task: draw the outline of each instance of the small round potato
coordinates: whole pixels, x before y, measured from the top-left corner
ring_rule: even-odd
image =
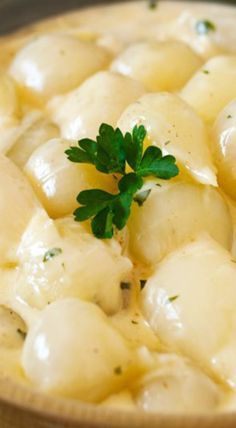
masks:
[[[135,259],[144,264],[153,267],[164,257],[184,243],[189,242],[204,231],[208,232],[212,237],[228,250],[231,250],[233,229],[231,217],[226,203],[220,194],[215,188],[208,186],[203,186],[180,181],[173,183],[162,183],[162,187],[154,187],[145,203],[141,208],[134,204],[129,222],[130,242],[130,249]]]
[[[18,275],[16,282],[17,294],[21,299],[34,308],[43,309],[48,303],[62,298],[71,297],[80,298],[84,300],[95,302],[108,314],[115,314],[122,306],[122,294],[120,285],[122,281],[129,281],[132,268],[132,263],[127,257],[123,256],[121,247],[115,239],[107,241],[97,239],[82,225],[70,217],[54,222],[47,217],[43,210],[33,217],[25,232],[18,249],[19,264]]]
[[[22,235],[24,232],[34,213],[35,213],[39,206],[38,202],[29,184],[24,176],[18,168],[7,158],[3,155],[0,155],[0,216],[1,220],[0,225],[0,266],[7,266],[16,261],[16,251]]]
[[[212,139],[212,149],[216,160],[218,171],[218,178],[220,186],[236,201],[236,102],[235,100],[231,103],[221,112],[216,121],[213,128]]]
[[[220,111],[231,101],[236,97],[236,55],[226,55],[224,56],[218,56],[213,58],[206,62],[202,69],[195,74],[186,85],[181,92],[181,97],[195,109],[196,111],[206,122],[211,124],[216,118]]]
[[[30,42],[19,51],[13,61],[10,68],[10,72],[19,84],[25,87],[43,97],[48,98],[55,95],[66,92],[81,84],[84,80],[97,71],[108,66],[110,59],[109,53],[104,49],[92,43],[82,41],[75,37],[69,35],[55,34],[50,34],[37,37]]]
[[[83,85],[74,91],[64,97],[55,98],[49,105],[49,111],[54,121],[60,128],[62,137],[70,139],[95,138],[98,134],[99,127],[102,123],[106,123],[110,125],[115,126],[120,116],[127,106],[135,101],[146,92],[142,84],[128,77],[122,76],[117,73],[106,71],[97,73],[89,79],[85,81]]]
[[[107,175],[99,172],[92,165],[71,163],[64,152],[71,146],[76,146],[77,142],[60,139],[53,139],[42,145],[37,149],[33,153],[26,164],[24,170],[34,189],[38,197],[50,216],[54,218],[62,217],[68,214],[72,214],[78,205],[76,198],[81,191],[91,188],[100,188],[110,192],[116,190],[117,181],[111,175]]]
[[[200,57],[187,45],[181,42],[175,41],[169,41],[167,42],[144,42],[136,44],[130,46],[114,60],[111,66],[111,70],[118,72],[124,75],[129,76],[143,83],[145,87],[148,91],[174,91],[180,89],[190,78],[197,69],[201,67],[202,61]]]
[[[101,310],[96,305],[75,299],[65,299],[51,304],[39,315],[39,319],[30,329],[24,346],[22,362],[26,374],[30,380],[42,390],[48,392],[89,402],[97,402],[103,400],[110,394],[120,390],[135,376],[139,375],[141,371],[141,365],[137,353],[131,351],[125,340],[117,330],[110,324],[109,320]]]
[[[236,266],[232,259],[232,255],[206,234],[198,237],[195,241],[178,249],[163,260],[159,265],[153,275],[147,282],[141,296],[141,303],[145,317],[164,345],[177,352],[190,358],[215,375],[216,379],[222,381],[231,388],[235,390],[236,380],[235,353],[236,349],[236,320],[235,316],[236,296],[235,290],[236,278]]]
[[[205,184],[217,185],[216,178],[216,170],[213,164],[208,144],[208,136],[204,123],[191,107],[176,95],[168,93],[154,93],[145,95],[136,102],[130,105],[124,112],[118,122],[118,126],[124,131],[131,131],[135,125],[143,124],[146,128],[148,133],[149,143],[159,146],[165,154],[170,154],[176,157],[178,163],[200,183]]]
[[[187,359],[175,354],[156,354],[156,367],[141,379],[135,392],[135,400],[139,408],[147,412],[156,413],[184,413],[190,414],[205,411],[216,410],[224,397],[221,388],[202,370]]]

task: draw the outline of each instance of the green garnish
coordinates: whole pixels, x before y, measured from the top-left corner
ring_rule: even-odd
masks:
[[[200,20],[196,22],[196,30],[199,35],[205,35],[212,31],[212,32],[216,31],[216,27],[214,23],[208,20]]]
[[[178,299],[179,297],[179,295],[174,295],[176,296],[169,297],[168,299],[170,303],[171,303]]]
[[[206,74],[210,74],[209,70],[205,70],[207,69],[203,70],[203,73]]]
[[[44,254],[43,262],[45,263],[52,259],[52,258],[61,254],[62,253],[62,249],[60,248],[53,248],[49,250]]]
[[[233,116],[229,114],[227,117],[227,119],[231,119],[232,117]]]
[[[25,340],[27,335],[28,334],[19,328],[17,329],[17,333],[21,336],[22,340]]]
[[[148,0],[149,8],[150,9],[152,10],[157,8],[158,4],[158,0]]]
[[[132,285],[128,282],[121,282],[120,285],[121,290],[130,290],[131,286]]]
[[[142,195],[140,203],[140,191],[138,197],[138,193],[144,184],[144,178],[151,176],[167,180],[171,179],[179,174],[179,170],[176,164],[176,160],[172,155],[163,156],[161,150],[155,146],[149,146],[144,152],[144,142],[147,132],[144,126],[135,126],[132,133],[123,134],[119,128],[115,129],[111,126],[107,124],[102,124],[99,130],[99,134],[95,141],[88,139],[83,139],[79,141],[77,146],[72,147],[65,152],[69,160],[76,163],[84,163],[94,165],[97,170],[106,174],[118,174],[123,177],[118,178],[118,183],[119,193],[112,194],[100,189],[94,189],[82,191],[76,199],[81,206],[74,213],[75,221],[82,222],[92,218],[91,225],[93,234],[98,238],[103,239],[112,239],[114,232],[114,227],[121,231],[125,226],[130,215],[132,202],[136,199],[139,204],[144,202],[150,193]],[[126,172],[128,165],[134,172]]]
[[[122,373],[122,368],[123,367],[119,366],[114,369],[114,373],[117,375],[121,375]]]

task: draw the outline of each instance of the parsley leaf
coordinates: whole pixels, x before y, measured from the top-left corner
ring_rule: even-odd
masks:
[[[83,139],[78,142],[79,147],[72,147],[64,152],[68,155],[68,159],[73,162],[80,163],[84,163],[95,164],[97,149],[97,143],[89,139]]]
[[[130,194],[135,194],[138,190],[142,188],[143,184],[143,179],[134,173],[130,173],[126,175],[120,180],[118,187],[121,192],[126,192]]]
[[[115,196],[106,192],[102,190],[96,189],[89,190],[83,191],[78,195],[77,200],[82,207],[78,208],[74,213],[76,221],[81,222],[87,220],[92,217],[97,215],[102,210],[109,207],[112,201],[114,200]]]
[[[162,151],[158,148],[154,146],[149,146],[144,154],[138,173],[140,175],[143,177],[152,176],[163,179],[167,180],[179,174],[179,170],[176,164],[176,160],[173,156],[169,155],[162,157]]]
[[[125,226],[127,222],[130,215],[132,202],[133,200],[133,194],[131,193],[125,192],[127,193],[120,193],[119,198],[114,202],[113,206],[113,210],[114,214],[113,221],[114,225],[116,226],[118,230],[122,230]]]
[[[124,140],[123,135],[120,129],[115,129],[111,126],[106,124],[102,124],[99,130],[99,134],[97,137],[96,141],[88,139],[83,139],[78,142],[78,147],[71,147],[65,152],[67,155],[69,160],[76,163],[87,163],[95,165],[96,169],[106,174],[115,173],[125,174],[125,168],[126,158],[124,146]]]
[[[93,233],[97,238],[104,239],[111,239],[113,236],[113,219],[114,215],[112,209],[108,206],[99,212],[93,219],[91,224]]]
[[[132,133],[128,132],[124,135],[119,128],[115,129],[111,126],[106,124],[102,124],[99,130],[99,134],[95,141],[88,139],[83,139],[78,142],[78,147],[72,147],[65,152],[69,160],[76,163],[89,163],[94,165],[97,170],[106,174],[112,174],[117,173],[121,175],[120,180],[117,176],[119,193],[112,194],[100,189],[94,189],[82,191],[78,196],[77,200],[80,206],[74,211],[75,221],[81,222],[91,219],[91,225],[93,234],[100,239],[109,239],[113,237],[115,228],[122,230],[126,225],[130,215],[133,201],[138,203],[141,207],[150,194],[150,190],[142,191],[145,177],[152,176],[167,180],[178,175],[179,170],[176,164],[176,159],[170,155],[163,157],[162,152],[158,147],[152,146],[148,147],[144,153],[144,143],[147,133],[146,129],[143,125],[134,127]],[[132,168],[133,172],[126,173],[127,164]]]
[[[97,138],[97,151],[96,168],[100,171],[104,173],[118,173],[125,174],[125,167],[126,159],[124,145],[124,139],[122,133],[119,129],[113,129],[110,125],[102,124],[99,130],[99,135]]]
[[[131,168],[135,171],[139,168],[140,165],[142,160],[143,148],[144,141],[146,137],[147,133],[145,128],[142,125],[138,127],[137,125],[136,125],[133,130],[132,135],[129,133],[126,134],[124,139],[126,158],[128,163]]]

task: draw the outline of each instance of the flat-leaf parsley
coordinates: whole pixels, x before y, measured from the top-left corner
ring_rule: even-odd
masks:
[[[104,239],[109,239],[113,237],[115,226],[119,231],[124,228],[129,218],[133,201],[138,203],[141,207],[149,195],[151,191],[140,191],[144,184],[144,178],[151,176],[167,180],[178,175],[179,170],[176,164],[176,160],[172,155],[163,156],[161,150],[155,146],[149,146],[144,152],[144,142],[147,132],[143,125],[134,127],[132,133],[123,134],[119,128],[115,129],[111,126],[107,124],[102,124],[99,130],[99,134],[95,141],[88,139],[83,139],[78,142],[78,146],[72,147],[65,152],[69,160],[76,163],[85,163],[94,165],[97,170],[106,174],[119,174],[118,183],[119,194],[112,194],[100,189],[94,189],[82,191],[77,198],[80,207],[74,212],[75,220],[80,222],[91,219],[92,232],[97,238]],[[131,168],[133,172],[127,172],[127,165]]]

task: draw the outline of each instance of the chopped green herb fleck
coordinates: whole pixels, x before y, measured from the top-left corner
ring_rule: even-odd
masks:
[[[19,328],[17,329],[17,333],[21,336],[22,340],[25,340],[27,335],[26,332],[25,332]]]
[[[140,282],[140,286],[141,290],[143,290],[147,282],[147,280],[142,280],[141,278]]]
[[[149,5],[149,9],[151,9],[152,10],[157,8],[158,4],[158,0],[148,0]]]
[[[203,69],[203,73],[207,75],[210,74],[210,71],[205,69],[204,71]]]
[[[178,299],[179,297],[179,295],[176,295],[168,298],[169,302],[171,302],[171,303]]]
[[[140,205],[145,202],[150,193],[149,191],[138,192],[143,188],[145,178],[150,176],[166,180],[173,178],[179,174],[179,169],[176,164],[176,160],[172,155],[163,156],[162,152],[157,146],[150,146],[144,150],[144,142],[147,132],[143,125],[134,127],[131,133],[123,134],[119,128],[115,129],[111,126],[107,124],[102,124],[99,130],[99,134],[95,141],[88,139],[83,139],[78,142],[78,147],[72,147],[65,152],[69,160],[76,163],[85,163],[94,165],[97,170],[106,174],[119,174],[121,177],[118,182],[119,193],[113,194],[107,192],[99,189],[92,189],[83,191],[78,195],[77,200],[80,205],[74,213],[75,221],[82,222],[91,219],[91,226],[94,236],[100,239],[111,239],[114,235],[114,228],[121,230],[125,227],[130,216],[133,201],[137,201]],[[131,167],[134,172],[127,172],[127,166]],[[143,193],[141,199],[139,193]]]
[[[216,27],[214,23],[208,20],[200,20],[196,22],[196,30],[199,35],[205,35],[212,31],[212,32],[216,31]]]
[[[122,290],[130,290],[131,286],[131,283],[127,282],[121,282],[120,287]]]
[[[232,117],[233,116],[229,114],[227,117],[227,119],[231,119]]]
[[[165,142],[164,145],[166,146],[170,144],[172,142],[169,140]]]
[[[119,366],[114,369],[114,373],[117,375],[121,375],[122,373],[122,368],[123,367]]]
[[[45,253],[43,260],[44,263],[48,262],[50,260],[54,257],[60,255],[62,253],[62,249],[60,248],[53,248],[49,250]]]

